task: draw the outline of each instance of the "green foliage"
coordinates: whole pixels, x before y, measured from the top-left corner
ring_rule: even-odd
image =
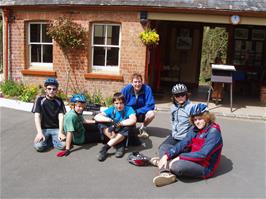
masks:
[[[113,98],[114,97],[110,96],[106,98],[105,99],[105,106],[109,107],[110,106],[113,104],[113,100],[112,102]]]
[[[39,88],[36,86],[25,86],[22,92],[18,98],[22,101],[27,102],[33,102],[36,97],[37,93],[38,95]]]
[[[84,48],[85,44],[86,33],[84,28],[81,25],[74,22],[69,19],[61,17],[57,20],[56,20],[49,26],[47,34],[53,38],[60,46],[63,50],[77,49],[81,49]]]
[[[146,29],[142,32],[140,33],[139,37],[143,43],[143,44],[148,46],[157,45],[159,44],[159,35],[156,31],[156,30],[148,28]]]
[[[203,39],[202,51],[201,60],[201,64],[200,83],[204,83],[206,79],[210,78],[211,72],[211,63],[214,63],[215,58],[220,51],[221,55],[221,56],[223,63],[226,63],[227,46],[228,42],[228,36],[225,28],[220,28],[218,27],[214,28],[206,27],[204,28]]]
[[[67,101],[68,99],[68,97],[66,93],[63,93],[65,92],[61,89],[59,89],[57,93],[57,96],[61,98],[63,101]]]
[[[15,82],[11,80],[7,80],[5,81],[0,84],[0,88],[3,94],[8,97],[16,97],[20,96],[23,92],[24,87],[23,84]]]

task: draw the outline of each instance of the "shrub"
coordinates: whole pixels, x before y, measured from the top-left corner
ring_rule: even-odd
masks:
[[[37,86],[25,86],[22,92],[18,98],[22,101],[27,102],[33,102],[36,97],[37,93],[38,95],[39,89]]]
[[[17,97],[21,95],[23,91],[24,87],[22,83],[18,83],[11,80],[7,80],[5,81],[0,84],[0,88],[4,95],[8,97]]]

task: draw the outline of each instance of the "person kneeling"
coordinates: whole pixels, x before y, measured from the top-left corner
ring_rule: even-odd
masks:
[[[65,150],[58,153],[57,154],[58,157],[67,156],[70,154],[70,150],[72,143],[78,145],[83,144],[87,141],[86,134],[88,136],[92,135],[93,132],[86,132],[86,130],[84,126],[84,124],[93,124],[96,122],[92,120],[85,120],[83,117],[83,112],[86,106],[86,99],[84,95],[80,94],[75,94],[71,97],[70,102],[70,106],[71,110],[64,116],[64,131],[66,135],[66,148]]]
[[[188,133],[184,139],[179,142],[173,147],[166,151],[165,155],[159,160],[158,165],[160,171],[160,175],[156,176],[153,180],[154,184],[159,187],[175,182],[177,177],[203,178],[204,179],[211,177],[214,173],[219,165],[223,143],[221,132],[220,128],[218,124],[214,123],[214,115],[208,112],[206,105],[200,103],[192,107],[190,114],[190,121],[195,127]]]
[[[107,157],[107,152],[111,147],[115,147],[116,151],[115,156],[119,158],[123,157],[125,151],[126,141],[129,134],[130,129],[135,127],[136,121],[136,115],[132,107],[125,106],[125,98],[122,93],[119,92],[114,94],[112,101],[113,105],[104,111],[98,114],[94,117],[95,121],[99,122],[100,132],[107,138],[107,142],[101,149],[98,156],[98,161],[104,161]]]

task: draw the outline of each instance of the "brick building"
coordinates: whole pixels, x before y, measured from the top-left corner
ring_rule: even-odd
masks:
[[[198,87],[202,43],[203,31],[204,26],[217,27],[224,27],[228,34],[228,47],[226,64],[236,65],[237,70],[245,74],[245,85],[256,82],[255,87],[259,85],[265,78],[264,74],[266,66],[265,52],[266,46],[266,1],[262,0],[220,1],[201,0],[189,1],[172,0],[164,1],[149,0],[145,1],[122,1],[118,0],[106,1],[89,0],[71,1],[50,1],[46,0],[40,1],[2,0],[0,7],[2,9],[4,36],[4,73],[6,79],[21,80],[25,83],[42,84],[43,80],[50,76],[58,78],[62,87],[66,87],[68,76],[70,81],[68,85],[69,89],[77,89],[91,91],[98,89],[105,95],[111,95],[130,81],[130,77],[133,72],[140,72],[148,83],[156,90],[167,86],[168,88],[178,81],[182,81],[194,87]],[[57,43],[48,38],[45,32],[48,23],[60,17],[69,18],[81,25],[87,30],[89,40],[85,51],[77,51],[72,53],[68,62],[66,63],[62,52]],[[160,34],[160,44],[156,48],[150,49],[141,43],[139,35],[144,29],[147,23]],[[66,69],[66,65],[71,66],[68,73]]]

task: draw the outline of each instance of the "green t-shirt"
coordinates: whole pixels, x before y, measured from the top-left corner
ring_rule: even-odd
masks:
[[[71,132],[73,135],[73,143],[76,144],[83,144],[85,141],[85,129],[83,125],[84,119],[82,115],[77,114],[74,110],[70,110],[66,115],[65,113],[64,120],[64,132]]]

